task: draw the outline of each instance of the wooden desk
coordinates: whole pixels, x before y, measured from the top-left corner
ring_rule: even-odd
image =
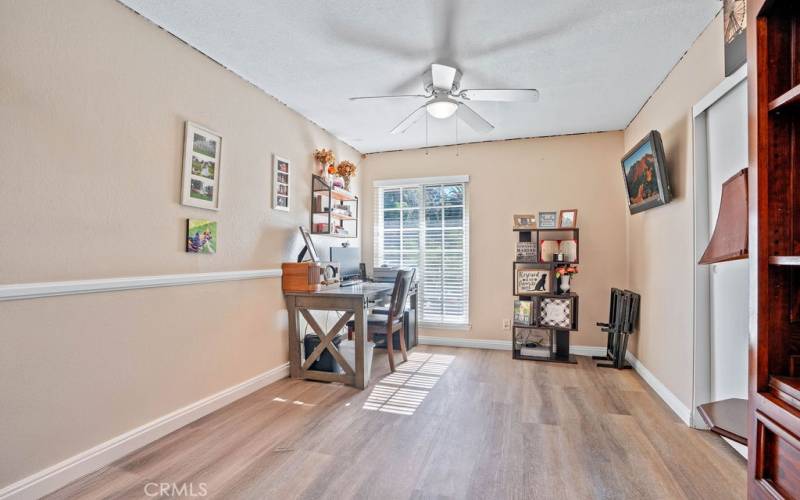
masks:
[[[347,287],[330,287],[318,292],[285,292],[289,318],[289,346],[290,376],[295,378],[344,383],[362,389],[368,386],[370,375],[365,369],[367,307],[370,302],[392,294],[393,283],[366,283]],[[352,317],[355,322],[355,367],[351,367],[332,343],[337,334]],[[320,339],[319,346],[303,360],[301,354],[302,337],[299,325],[300,314]],[[337,373],[308,369],[327,348],[345,372]],[[324,332],[311,313],[312,310],[331,311],[340,311],[345,312],[328,332]]]

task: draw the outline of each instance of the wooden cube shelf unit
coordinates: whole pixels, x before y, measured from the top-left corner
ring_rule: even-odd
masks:
[[[358,197],[351,193],[334,187],[319,175],[312,175],[311,214],[311,234],[324,235],[345,238],[357,238],[358,224]],[[335,206],[334,202],[339,202]]]
[[[519,301],[532,301],[532,324],[520,324],[512,322],[512,359],[566,363],[577,363],[576,357],[570,353],[570,332],[578,329],[578,295],[574,293],[558,294],[558,284],[554,276],[555,269],[566,264],[565,262],[542,261],[541,241],[553,241],[574,240],[576,245],[576,256],[569,263],[575,264],[579,263],[579,232],[577,228],[554,228],[552,229],[513,229],[518,236],[518,242],[536,242],[536,261],[518,261],[516,257],[512,264],[512,293]],[[517,288],[517,269],[544,270],[549,272],[550,281],[546,291],[531,293],[521,293]],[[549,356],[540,355],[530,356],[522,354],[522,346],[518,340],[524,331],[542,331],[548,338],[550,351]],[[546,299],[568,302],[570,324],[554,326],[543,320],[542,305]]]

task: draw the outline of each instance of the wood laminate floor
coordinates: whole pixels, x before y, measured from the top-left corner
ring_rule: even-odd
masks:
[[[653,498],[726,499],[745,498],[745,461],[715,435],[687,428],[633,371],[596,369],[589,358],[581,357],[577,366],[512,360],[510,352],[421,346],[414,349],[412,360],[389,378],[385,354],[376,354],[372,385],[365,392],[341,385],[284,379],[187,426],[54,493],[50,498],[148,498],[144,487],[149,483],[171,483],[197,495],[205,490],[208,498],[239,499],[333,498],[396,499],[412,498],[549,499],[649,499]],[[160,498],[176,498],[181,490],[173,490]]]

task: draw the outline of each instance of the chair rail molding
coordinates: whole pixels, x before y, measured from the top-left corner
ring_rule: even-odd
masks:
[[[56,296],[131,290],[137,289],[188,285],[267,278],[281,277],[282,273],[281,269],[257,269],[253,270],[227,271],[203,273],[193,273],[97,279],[0,285],[0,301],[20,300],[42,298]]]

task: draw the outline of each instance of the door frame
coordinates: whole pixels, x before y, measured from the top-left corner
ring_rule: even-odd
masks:
[[[707,111],[747,78],[747,63],[727,78],[694,105],[692,110],[693,158],[693,195],[694,267],[693,290],[694,294],[693,313],[693,361],[691,427],[699,429],[708,429],[696,407],[711,401],[711,384],[710,315],[710,278],[711,270],[710,266],[697,264],[705,250],[710,238],[709,209],[709,169],[707,123]]]

